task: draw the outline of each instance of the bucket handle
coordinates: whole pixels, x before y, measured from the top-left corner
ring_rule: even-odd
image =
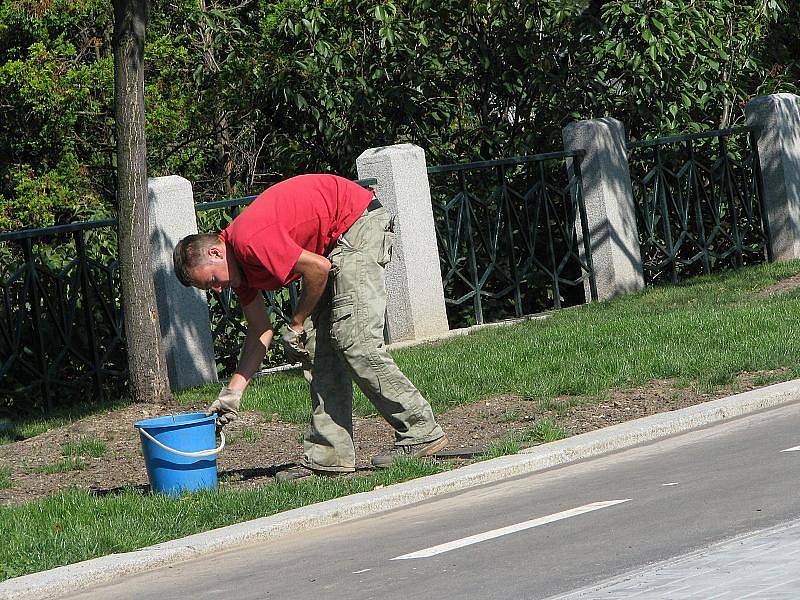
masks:
[[[151,441],[161,448],[174,454],[190,458],[200,458],[215,455],[222,451],[225,445],[225,438],[222,430],[218,431],[221,439],[220,446],[214,449],[203,450],[195,452],[187,452],[176,450],[165,445],[154,437],[144,428],[140,428],[139,431]]]

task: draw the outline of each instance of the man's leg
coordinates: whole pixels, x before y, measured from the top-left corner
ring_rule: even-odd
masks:
[[[352,409],[352,382],[348,371],[339,358],[330,340],[330,295],[326,292],[312,316],[305,324],[308,336],[306,347],[312,356],[312,368],[303,372],[310,385],[312,408],[312,417],[304,439],[304,451],[303,466],[316,470],[340,472],[350,472],[355,470],[355,454],[353,442]]]
[[[331,304],[331,341],[350,370],[353,379],[396,432],[396,445],[403,446],[424,444],[437,440],[447,443],[443,431],[437,423],[429,404],[396,365],[384,346],[384,331],[386,304],[384,269],[390,258],[393,234],[390,230],[390,217],[386,208],[379,208],[362,216],[344,235],[330,256],[334,269]]]

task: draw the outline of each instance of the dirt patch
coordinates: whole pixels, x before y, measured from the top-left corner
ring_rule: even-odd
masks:
[[[766,287],[757,294],[757,297],[767,297],[776,294],[785,293],[797,289],[800,285],[800,274],[799,274],[779,281],[770,286]]]
[[[203,410],[204,405],[149,405],[135,404],[108,413],[86,418],[26,440],[0,446],[0,465],[10,468],[12,487],[0,491],[0,503],[10,505],[44,497],[69,487],[86,489],[98,494],[114,493],[129,485],[147,490],[147,479],[138,436],[131,423],[152,417]],[[787,369],[760,373],[741,373],[734,383],[712,393],[702,393],[691,387],[679,388],[670,380],[653,381],[639,388],[611,391],[602,399],[564,397],[545,402],[508,395],[457,407],[437,417],[451,441],[450,448],[483,447],[512,432],[523,430],[543,419],[549,419],[573,435],[656,413],[674,410],[792,377]],[[233,488],[253,487],[271,483],[276,472],[298,460],[302,454],[302,427],[266,418],[256,412],[244,412],[239,420],[226,428],[229,444],[218,460],[221,486]],[[354,427],[359,470],[366,470],[373,454],[391,445],[392,433],[388,425],[379,418],[356,418]],[[62,473],[43,473],[36,470],[62,461],[62,445],[84,439],[101,440],[108,449],[100,458],[81,458],[86,468]]]

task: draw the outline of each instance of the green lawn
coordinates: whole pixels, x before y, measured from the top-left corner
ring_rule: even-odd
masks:
[[[0,529],[3,533],[3,542],[0,546],[0,580],[48,569],[112,553],[124,552],[223,526],[265,516],[329,499],[371,490],[380,485],[386,485],[443,471],[446,466],[425,460],[406,460],[386,470],[352,478],[317,478],[313,480],[268,485],[257,489],[227,490],[189,494],[177,499],[130,490],[106,496],[94,496],[82,490],[68,490],[44,500],[34,501],[14,508],[0,507]]]
[[[395,352],[397,362],[430,400],[437,412],[497,394],[513,393],[554,406],[569,406],[570,400],[553,400],[564,395],[596,396],[611,388],[636,386],[654,379],[674,379],[676,385],[698,385],[712,390],[730,383],[737,372],[788,369],[784,377],[797,377],[800,372],[800,290],[759,298],[758,289],[800,272],[800,261],[746,269],[726,276],[696,278],[682,285],[659,288],[604,303],[554,313],[549,319],[487,329],[441,342]],[[0,507],[0,528],[5,536],[0,551],[0,577],[7,578],[114,552],[126,551],[189,534],[400,481],[446,469],[448,465],[415,460],[385,472],[344,479],[325,479],[267,486],[254,490],[225,490],[172,499],[133,492],[98,497],[71,490],[48,499],[14,507]],[[244,408],[302,424],[309,417],[306,385],[300,374],[290,373],[256,379],[244,397]],[[540,422],[528,431],[492,445],[488,457],[514,452],[527,444],[557,439],[567,434],[551,422]],[[194,389],[180,394],[181,402],[211,402],[219,385]],[[372,409],[361,396],[355,410],[360,414],[370,414]],[[84,447],[64,449],[65,457],[91,452]],[[763,384],[773,383],[775,376],[765,373]]]
[[[564,395],[595,396],[609,389],[636,386],[655,379],[674,378],[678,384],[692,382],[709,391],[729,383],[736,373],[789,367],[791,377],[800,373],[800,290],[759,298],[756,292],[778,280],[800,273],[800,263],[792,262],[749,268],[729,275],[694,278],[681,285],[656,288],[608,302],[553,313],[549,319],[529,321],[512,326],[488,328],[466,336],[458,336],[442,342],[404,349],[393,353],[399,366],[428,398],[436,412],[493,395],[508,393],[545,401]],[[295,423],[305,423],[310,417],[306,383],[299,373],[289,372],[255,380],[244,396],[243,407]],[[219,386],[207,386],[180,394],[182,401],[211,401]],[[356,394],[355,411],[362,416],[375,413],[373,408],[360,393]]]

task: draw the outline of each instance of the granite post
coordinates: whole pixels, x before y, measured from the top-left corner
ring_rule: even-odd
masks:
[[[203,292],[195,288],[184,287],[174,274],[172,254],[174,247],[181,238],[197,232],[197,224],[191,183],[178,175],[148,179],[148,194],[150,205],[151,233],[151,261],[162,336],[162,343],[166,356],[171,390],[176,390],[217,381],[217,375],[207,300]]]
[[[752,99],[745,107],[747,124],[753,127],[758,151],[763,187],[763,206],[772,260],[783,261],[800,258],[800,97],[786,92]]]
[[[570,176],[574,175],[573,160],[580,160],[580,168],[592,259],[599,301],[622,294],[639,291],[645,287],[633,195],[627,157],[624,128],[621,122],[612,117],[574,122],[566,126],[562,132],[565,150],[585,152],[583,158],[569,159],[567,163]],[[576,224],[581,258],[585,261],[580,214],[578,213]],[[586,300],[591,301],[588,279],[585,283]]]
[[[387,319],[389,341],[394,342],[419,339],[444,333],[449,330],[446,311],[425,155],[423,149],[409,143],[366,150],[357,158],[358,178],[377,178],[376,196],[395,217],[396,236],[392,260],[388,265],[386,277],[388,298]]]

